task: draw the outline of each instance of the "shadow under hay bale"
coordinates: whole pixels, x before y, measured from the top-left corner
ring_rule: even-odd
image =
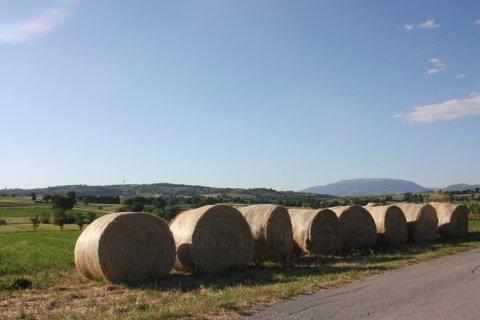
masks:
[[[173,237],[167,223],[158,217],[145,213],[111,213],[98,218],[85,229],[77,240],[74,253],[77,270],[88,279],[104,279],[113,283],[126,283],[132,285],[139,285],[167,275],[172,270],[175,260],[175,247]]]

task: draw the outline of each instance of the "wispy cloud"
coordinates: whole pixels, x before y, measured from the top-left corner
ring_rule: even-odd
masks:
[[[461,74],[457,74],[455,75],[455,79],[459,80],[461,79],[465,79],[466,77],[466,75],[462,73]]]
[[[475,20],[477,21],[474,21],[473,25],[477,27],[480,27],[480,20]]]
[[[426,30],[434,29],[440,27],[440,23],[439,25],[435,20],[436,19],[429,19],[427,20],[419,23],[418,27],[422,29],[428,29]]]
[[[420,29],[429,30],[434,29],[440,27],[440,24],[435,21],[437,20],[433,19],[428,19],[415,25],[415,23],[409,23],[404,25],[404,29],[407,31],[411,31],[415,29],[415,28]]]
[[[426,73],[429,75],[434,75],[442,72],[445,71],[446,67],[447,67],[446,63],[442,59],[436,58],[432,58],[427,61],[430,63],[430,67],[427,71]]]
[[[428,69],[426,73],[429,75],[433,75],[437,74],[441,72],[441,69],[437,68],[431,68],[429,69]]]
[[[437,104],[433,104],[413,107],[410,113],[404,115],[400,114],[394,115],[394,117],[411,124],[414,123],[430,123],[450,121],[461,117],[472,116],[476,116],[480,115],[480,96],[476,93],[471,93],[469,98],[448,100]]]
[[[27,20],[4,25],[0,25],[0,43],[19,44],[29,42],[50,32],[60,27],[72,17],[72,6],[79,2],[79,0],[60,0],[56,6],[47,9],[35,16]]]

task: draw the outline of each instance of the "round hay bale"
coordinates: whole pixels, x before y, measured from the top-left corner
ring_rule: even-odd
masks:
[[[377,234],[375,222],[370,214],[365,208],[355,205],[349,206],[342,206],[330,208],[338,216],[343,234],[343,248],[346,250],[370,248],[374,246],[377,240]]]
[[[281,261],[285,261],[291,253],[293,244],[293,239],[292,226],[288,212],[283,206],[268,204],[261,204],[257,205],[253,205],[237,208],[244,217],[249,225],[254,241],[254,247],[253,251],[254,259],[258,261],[269,259]]]
[[[177,267],[189,270],[197,270],[202,272],[211,273],[232,267],[246,267],[252,258],[253,250],[253,240],[249,226],[247,222],[237,209],[227,205],[209,205],[183,212],[176,217],[170,224],[170,228],[173,234],[177,250]]]
[[[401,209],[394,205],[388,205],[384,206],[367,206],[365,207],[375,221],[379,243],[386,244],[390,246],[398,246],[405,243],[408,239],[408,226],[404,215]]]
[[[396,203],[396,205],[402,210],[407,221],[409,232],[409,240],[419,243],[429,243],[434,241],[437,237],[438,221],[436,210],[429,204]]]
[[[113,283],[125,283],[135,285],[145,283],[166,275],[170,272],[174,265],[175,259],[175,247],[173,237],[167,223],[158,217],[145,213],[111,213],[97,219],[87,226],[78,239],[74,250],[75,262],[77,269],[81,274],[90,279],[104,279]]]
[[[467,212],[464,206],[459,204],[432,202],[433,203],[429,203],[434,207],[437,212],[438,224],[438,231],[439,235],[443,238],[458,238],[465,237],[468,232],[468,228],[469,220]]]
[[[302,253],[306,252],[324,255],[332,255],[340,252],[342,247],[342,234],[339,219],[333,211],[329,209],[291,209],[288,210],[292,224],[293,231],[294,247],[295,253]]]

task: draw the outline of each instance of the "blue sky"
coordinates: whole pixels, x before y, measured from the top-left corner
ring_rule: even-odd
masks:
[[[348,178],[381,177],[409,179],[426,186],[443,186],[457,182],[480,183],[480,34],[480,1],[426,1],[225,1],[182,1],[2,0],[0,5],[0,134],[2,141],[0,152],[0,187],[31,187],[78,183],[95,184],[167,182],[232,187],[270,187],[283,190],[295,190]]]

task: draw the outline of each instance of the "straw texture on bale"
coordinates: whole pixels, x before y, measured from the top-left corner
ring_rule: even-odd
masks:
[[[402,210],[407,221],[409,232],[409,240],[419,243],[427,243],[432,242],[437,238],[438,220],[436,210],[429,204],[396,203],[396,205]]]
[[[324,255],[331,255],[341,251],[343,239],[339,219],[333,211],[329,209],[291,209],[288,210],[292,224],[294,243],[294,252],[298,254],[306,252]]]
[[[464,206],[460,204],[444,203],[433,202],[429,203],[434,207],[437,212],[438,224],[438,234],[443,238],[457,238],[466,237],[468,230],[468,223],[469,225],[468,215]]]
[[[177,250],[177,267],[189,270],[194,270],[209,273],[232,267],[246,267],[252,258],[253,252],[253,240],[249,226],[246,220],[238,210],[228,205],[209,205],[183,212],[176,217],[170,224],[170,228],[173,234]]]
[[[375,221],[379,243],[386,244],[390,246],[397,246],[405,243],[408,239],[408,226],[404,215],[401,209],[394,205],[387,205],[383,206],[367,206],[365,207]]]
[[[81,274],[90,279],[104,279],[113,283],[141,284],[158,278],[167,275],[174,266],[175,258],[175,247],[173,237],[167,223],[158,217],[145,213],[111,213],[97,219],[87,226],[78,239],[74,251],[76,267]]]
[[[343,248],[346,250],[370,248],[374,246],[377,240],[377,234],[375,222],[369,213],[365,208],[355,205],[350,206],[342,206],[330,208],[338,216],[343,234]]]
[[[371,202],[367,203],[364,207],[371,207],[382,206],[382,204],[373,202]]]
[[[254,241],[254,251],[253,255],[255,260],[276,259],[274,260],[283,261],[287,259],[291,253],[293,242],[292,226],[288,212],[283,206],[268,204],[261,204],[257,205],[253,205],[237,208],[246,220],[250,227]]]

